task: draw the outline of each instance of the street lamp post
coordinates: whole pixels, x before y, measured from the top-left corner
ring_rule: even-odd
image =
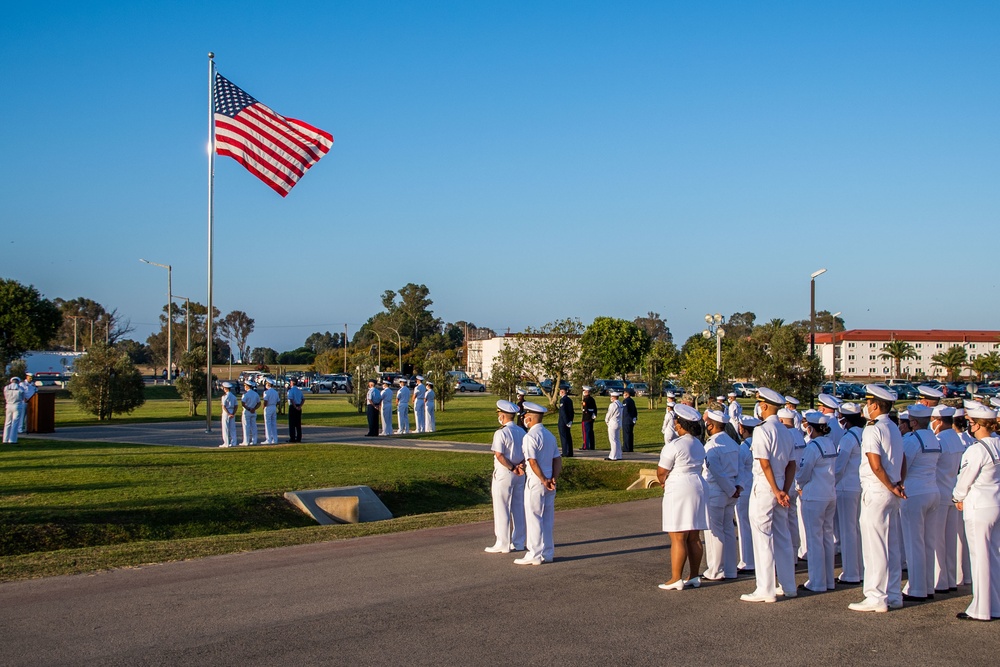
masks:
[[[370,330],[376,335],[378,339],[378,370],[381,374],[381,338],[379,334],[373,329]]]
[[[190,352],[191,348],[190,327],[190,301],[188,297],[174,295],[173,298],[178,299],[183,299],[185,302],[186,334],[186,351]]]
[[[165,265],[139,258],[141,262],[167,269],[168,275],[168,303],[167,307],[168,321],[167,331],[168,335],[167,350],[168,354],[167,365],[167,383],[172,384],[172,311],[172,303],[173,299],[172,292],[172,269],[171,265]]]
[[[717,374],[721,369],[721,341],[725,334],[725,329],[720,325],[724,324],[724,318],[719,312],[714,315],[706,314],[705,320],[710,328],[703,330],[702,335],[706,339],[716,336],[716,364]]]
[[[811,274],[810,279],[810,358],[815,356],[815,292],[815,279],[827,271],[827,269],[823,268]],[[810,408],[814,407],[814,397],[811,391],[810,396]]]
[[[387,327],[396,333],[397,337],[398,347],[397,346],[398,354],[398,371],[402,374],[401,350],[401,338],[400,334],[398,330],[392,327]]]
[[[836,341],[837,318],[843,313],[839,311],[832,315],[832,338],[833,360],[833,369],[831,381],[833,382],[834,392],[836,396],[836,386],[835,386],[837,374],[837,357],[838,347]]]

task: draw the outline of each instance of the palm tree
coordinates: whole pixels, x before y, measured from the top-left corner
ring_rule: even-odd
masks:
[[[895,373],[894,377],[900,377],[900,371],[901,361],[905,359],[914,359],[918,356],[913,345],[903,340],[895,339],[890,341],[884,346],[884,350],[879,356],[883,359],[890,359],[894,360],[895,366]]]
[[[967,361],[967,351],[963,346],[955,345],[944,352],[938,353],[932,357],[932,362],[946,370],[947,378],[949,381],[953,381]]]

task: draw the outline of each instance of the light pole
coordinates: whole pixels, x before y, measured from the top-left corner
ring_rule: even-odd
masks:
[[[834,394],[836,396],[836,391],[837,363],[837,355],[838,349],[836,341],[837,318],[843,313],[839,311],[832,315],[832,333],[833,355],[833,369],[831,381],[833,382]]]
[[[190,352],[191,348],[190,329],[190,301],[188,297],[173,295],[173,298],[178,299],[183,299],[185,302],[186,332],[186,351]]]
[[[397,336],[398,348],[398,369],[400,373],[402,373],[401,350],[401,339],[400,334],[398,330],[392,327],[387,327],[391,330],[395,332]]]
[[[824,268],[812,273],[810,277],[810,357],[815,357],[815,279],[824,273],[828,270]],[[814,398],[812,391],[810,394],[810,408],[814,408]]]
[[[370,330],[376,335],[378,339],[378,372],[381,373],[381,338],[379,334],[373,329]]]
[[[713,315],[706,313],[705,320],[710,328],[703,330],[702,335],[706,340],[715,335],[716,340],[716,364],[717,374],[721,369],[721,341],[725,334],[725,329],[720,325],[724,324],[724,318],[719,312]]]
[[[172,303],[173,299],[172,292],[172,269],[171,265],[165,265],[139,258],[141,262],[167,269],[168,275],[168,301],[167,308],[168,320],[167,331],[168,335],[167,350],[168,355],[167,364],[167,384],[172,384],[172,310]]]

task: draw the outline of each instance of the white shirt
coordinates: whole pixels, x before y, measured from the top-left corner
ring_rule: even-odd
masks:
[[[956,432],[950,428],[946,428],[936,435],[942,447],[942,451],[938,459],[936,478],[941,502],[950,503],[953,490],[956,484],[958,472],[961,465],[962,456],[967,449]]]
[[[795,451],[791,431],[782,424],[775,415],[771,415],[759,426],[755,428],[752,442],[754,483],[770,491],[770,486],[759,462],[761,460],[769,460],[776,486],[780,489],[784,489],[785,471],[789,462],[794,460]]]
[[[256,391],[249,389],[242,395],[241,402],[245,410],[256,410],[260,403],[260,398]]]
[[[221,400],[221,404],[224,415],[228,415],[231,416],[235,414],[238,403],[236,396],[231,391],[224,394]]]
[[[20,384],[24,395],[22,399],[26,402],[30,400],[37,392],[37,388],[35,384],[26,380],[22,380]]]
[[[408,405],[411,396],[411,392],[409,388],[404,385],[398,390],[397,395],[397,401],[400,406]]]
[[[864,429],[862,435],[861,452],[860,479],[863,491],[867,491],[889,493],[889,491],[872,471],[867,454],[877,454],[881,459],[882,466],[886,473],[889,480],[894,483],[900,481],[902,463],[904,456],[903,438],[898,428],[887,415],[883,414],[876,419],[874,424],[867,425]]]
[[[434,407],[435,394],[432,388],[427,388],[427,389],[423,397],[426,406],[433,410]]]
[[[5,401],[8,407],[20,407],[20,405],[24,399],[24,394],[23,390],[18,383],[10,383],[4,387],[4,395]]]
[[[366,396],[367,403],[377,407],[381,402],[381,393],[378,388],[374,386],[368,389]]]
[[[834,470],[834,463],[838,455],[837,449],[828,436],[821,436],[811,440],[801,455],[799,466],[796,476],[796,482],[801,489],[801,498],[806,501],[825,501],[836,500],[836,486]]]
[[[834,470],[837,484],[836,488],[840,491],[857,493],[861,492],[860,469],[862,458],[861,451],[862,427],[855,426],[849,429],[841,438],[838,445],[838,454]]]
[[[269,387],[264,391],[263,398],[267,403],[266,410],[275,410],[280,399],[278,392],[273,387]]]
[[[413,390],[413,394],[414,404],[423,403],[427,387],[421,383],[418,383]]]
[[[709,438],[705,444],[705,460],[702,475],[708,484],[710,496],[717,497],[732,498],[735,493],[739,475],[739,446],[726,432],[719,432]]]
[[[672,441],[678,437],[674,428],[674,424],[675,418],[674,413],[671,407],[667,407],[665,413],[661,431],[666,441]]]
[[[750,490],[753,482],[753,469],[752,438],[747,438],[740,444],[739,457],[740,470],[737,483],[744,490],[740,497],[746,497]]]
[[[525,436],[525,431],[514,422],[509,422],[497,430],[494,435],[491,450],[496,453],[500,453],[515,466],[525,460],[523,452],[523,440]],[[503,467],[501,463],[494,458],[495,465]]]
[[[965,510],[1000,506],[1000,438],[988,437],[977,441],[968,447],[963,455],[956,485],[953,495],[954,500],[963,502]]]
[[[614,426],[621,427],[622,423],[622,404],[616,399],[610,402],[605,418],[605,421],[608,426]]]
[[[906,468],[905,489],[907,496],[914,496],[923,494],[938,493],[937,476],[937,464],[942,449],[939,441],[932,431],[925,429],[921,429],[907,434],[903,439]]]
[[[740,424],[740,419],[742,416],[742,407],[734,398],[728,405],[727,409],[729,417],[729,421],[738,431]]]
[[[561,458],[561,453],[554,435],[541,424],[535,424],[522,439],[522,449],[525,459],[534,459],[542,472],[543,477],[552,478],[553,464],[554,458]],[[527,468],[527,474],[530,478],[539,479],[530,465]]]
[[[392,409],[392,397],[393,395],[391,387],[387,387],[381,391],[381,407],[384,413],[385,412],[391,413]]]

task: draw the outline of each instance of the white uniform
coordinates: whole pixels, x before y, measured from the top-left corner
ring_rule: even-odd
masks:
[[[260,404],[260,398],[256,391],[252,389],[248,389],[243,395],[240,402],[243,407],[243,411],[241,416],[243,441],[239,444],[243,446],[254,445],[258,445],[258,428],[256,414],[256,410]]]
[[[972,601],[966,612],[969,616],[982,620],[1000,617],[1000,438],[992,436],[980,440],[968,447],[962,457],[961,466],[953,496],[954,500],[963,502],[963,515],[971,559]]]
[[[554,539],[553,541],[555,491],[547,491],[529,463],[526,468],[526,478],[524,499],[525,505],[526,533],[526,559],[552,562],[554,558]],[[554,435],[541,424],[535,424],[522,439],[522,448],[525,459],[534,459],[539,467],[544,477],[551,478],[554,460],[561,457],[561,452]]]
[[[735,523],[736,489],[740,473],[739,461],[740,457],[739,445],[724,431],[710,437],[705,444],[705,461],[702,473],[708,487],[708,511],[709,529],[704,533],[705,545],[706,567],[704,574],[707,579],[736,578],[739,559]]]
[[[902,604],[901,579],[901,541],[899,512],[900,500],[873,474],[867,454],[879,455],[884,470],[890,481],[894,483],[900,480],[904,455],[902,437],[898,428],[884,413],[865,428],[862,435],[860,477],[862,488],[862,505],[860,515],[864,577],[863,591],[868,603],[881,606],[897,606]]]
[[[803,519],[808,555],[808,569],[809,577],[805,585],[808,589],[819,592],[835,589],[834,570],[835,557],[833,535],[834,512],[837,498],[834,463],[838,455],[836,447],[827,435],[811,439],[802,455],[796,477],[797,484],[801,489],[801,515]]]
[[[622,456],[621,433],[623,413],[622,404],[615,397],[609,405],[605,418],[610,444],[611,452],[608,457],[613,460],[620,460]]]
[[[860,517],[861,484],[860,479],[862,428],[856,426],[849,429],[839,441],[838,456],[835,465],[835,472],[837,499],[837,517],[839,522],[840,545],[842,568],[839,580],[852,583],[860,583],[863,575],[863,566],[861,546]]]
[[[967,585],[971,584],[971,568],[969,548],[966,533],[964,529],[964,520],[962,520],[958,531],[959,545],[956,559],[957,569],[957,582],[961,585]],[[965,429],[957,433],[966,448],[975,443],[975,440]]]
[[[18,429],[23,413],[24,407],[23,390],[18,383],[9,383],[4,387],[5,411],[5,419],[3,437],[3,443],[13,444],[18,442]]]
[[[392,416],[393,393],[391,387],[386,387],[381,392],[380,414],[381,422],[381,430],[380,435],[387,436],[393,435]]]
[[[526,534],[524,494],[526,475],[517,475],[502,464],[494,456],[494,470],[491,488],[496,541],[494,546],[502,551],[523,550],[525,546]],[[526,432],[514,422],[509,422],[495,432],[491,450],[503,454],[510,463],[515,466],[524,462],[522,442]]]
[[[804,538],[805,530],[800,514],[800,501],[797,484],[793,484],[790,494],[790,505],[787,510],[789,525],[789,532],[794,552],[799,559],[807,557],[806,548],[806,542]],[[797,426],[788,430],[794,444],[794,453],[792,459],[798,463],[804,454],[806,443],[804,435],[800,428]]]
[[[937,483],[937,465],[941,451],[941,444],[931,430],[921,429],[907,434],[904,438],[904,455],[906,464],[905,490],[907,498],[901,502],[901,524],[908,574],[908,580],[903,592],[916,598],[934,594],[934,553],[933,546],[936,540],[931,514],[939,503],[940,496]]]
[[[422,382],[418,382],[413,391],[413,408],[415,421],[416,433],[423,433],[425,429],[424,419],[425,421],[425,399],[426,387]]]
[[[236,420],[235,415],[238,404],[238,400],[232,390],[224,393],[221,399],[221,427],[223,442],[222,447],[230,447],[237,444]]]
[[[18,424],[18,433],[26,433],[26,424],[27,420],[28,404],[37,392],[37,388],[35,384],[26,379],[21,381],[20,385],[23,392],[23,402],[22,409]]]
[[[664,440],[664,444],[667,444],[677,438],[678,436],[674,428],[675,419],[672,407],[668,406],[666,409],[661,430]]]
[[[400,434],[407,434],[410,432],[409,417],[409,404],[411,392],[408,386],[402,385],[397,392],[397,420],[398,430]]]
[[[742,407],[735,398],[727,405],[727,410],[729,421],[738,434],[739,432],[740,424],[740,420],[742,416]]]
[[[435,401],[435,391],[430,387],[428,387],[424,396],[424,432],[434,432],[436,429],[436,421],[435,412],[436,408]]]
[[[662,447],[658,467],[669,471],[664,486],[664,492],[661,512],[662,528],[664,532],[683,532],[708,529],[708,485],[702,475],[705,458],[705,450],[701,442],[689,434],[680,437]]]
[[[747,438],[740,444],[739,460],[740,471],[738,484],[743,489],[735,507],[737,532],[740,548],[740,560],[738,564],[738,569],[754,569],[755,565],[749,515],[749,505],[753,481],[753,457],[751,449],[752,438]]]
[[[278,444],[277,418],[277,406],[280,399],[278,392],[272,387],[268,387],[263,394],[263,402],[266,404],[264,408],[265,444]]]
[[[942,592],[957,589],[957,574],[958,538],[959,532],[964,533],[962,517],[952,501],[952,493],[957,481],[957,477],[962,457],[966,449],[956,432],[950,428],[946,428],[937,434],[942,450],[938,460],[936,475],[939,497],[938,506],[931,512],[931,520],[934,525],[934,562],[935,579],[934,590]]]
[[[752,443],[754,480],[749,510],[753,539],[756,581],[755,595],[767,599],[773,599],[776,595],[778,583],[787,596],[794,596],[796,588],[795,573],[795,557],[789,530],[788,510],[780,505],[771,488],[760,464],[761,459],[769,461],[777,488],[784,489],[785,474],[788,463],[794,461],[794,446],[790,430],[780,423],[776,415],[771,415],[755,429]]]

